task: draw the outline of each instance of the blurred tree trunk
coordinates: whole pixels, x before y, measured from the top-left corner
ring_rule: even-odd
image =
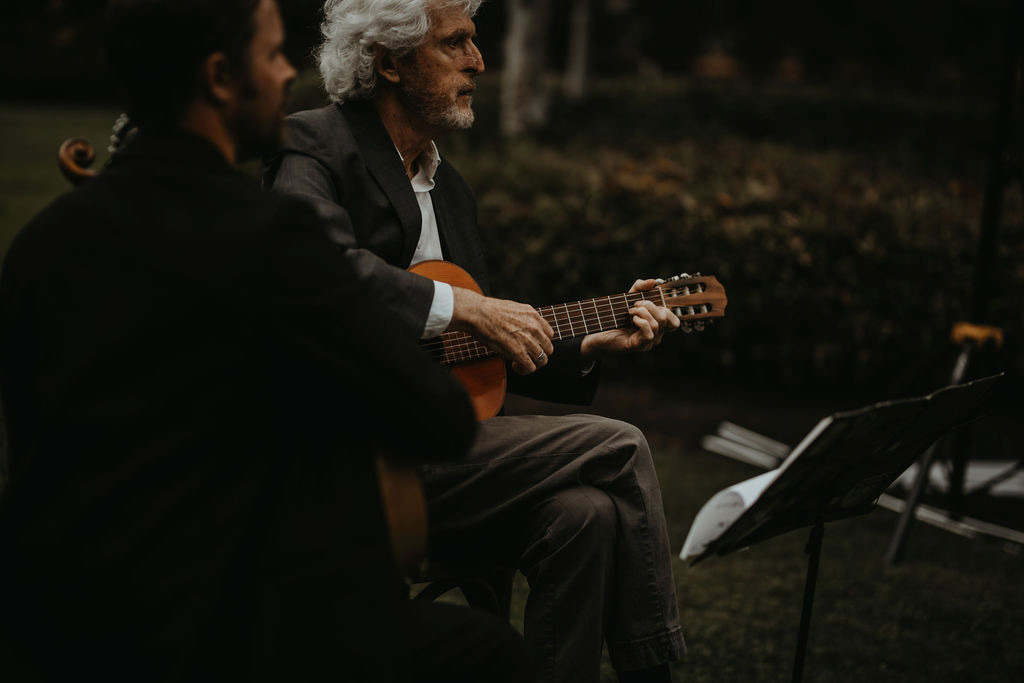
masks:
[[[567,98],[573,100],[581,99],[585,93],[589,56],[589,46],[590,0],[573,0],[570,12],[570,20],[567,61],[564,77],[564,91]]]
[[[550,13],[547,0],[507,0],[508,22],[504,46],[504,67],[502,76],[500,129],[503,135],[514,136],[545,123],[547,119],[550,96],[545,76],[547,60],[546,43]]]

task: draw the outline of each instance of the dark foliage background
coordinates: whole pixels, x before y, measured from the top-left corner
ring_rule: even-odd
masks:
[[[770,78],[780,58],[798,57],[805,78],[819,82],[898,85],[920,92],[989,92],[999,60],[1007,0],[864,0],[854,3],[825,3],[812,0],[784,0],[769,3],[746,0],[592,0],[592,69],[599,75],[687,73],[698,55],[721,51],[738,58],[748,78]],[[110,99],[113,93],[103,69],[101,19],[106,0],[8,0],[0,5],[0,79],[5,97]],[[289,52],[295,61],[306,65],[318,37],[320,0],[278,0],[289,32]],[[491,68],[500,68],[505,19],[505,0],[487,0],[478,15],[479,44]],[[562,66],[570,2],[554,3],[548,43],[553,68]]]
[[[478,122],[472,131],[444,139],[443,151],[475,187],[501,293],[540,305],[622,291],[637,277],[699,271],[717,275],[731,296],[727,318],[702,334],[672,338],[661,353],[625,361],[631,372],[672,380],[680,375],[717,377],[790,389],[841,386],[846,390],[895,392],[923,376],[926,389],[940,383],[949,366],[948,329],[969,314],[986,165],[991,145],[998,68],[1006,33],[1007,0],[955,0],[852,3],[634,0],[594,0],[592,80],[588,96],[572,103],[556,96],[548,123],[529,138],[506,142],[498,136],[498,86],[506,3],[490,0],[478,14],[479,42],[490,66],[477,97]],[[105,0],[49,0],[7,3],[0,7],[0,74],[5,98],[54,102],[113,101],[102,66],[100,19]],[[995,294],[989,321],[1006,328],[1006,365],[1018,363],[1022,331],[1022,214],[1019,178],[1009,186],[992,273]],[[320,0],[281,0],[294,61],[306,65],[318,32]],[[569,3],[555,4],[549,44],[552,69],[562,66]],[[705,55],[727,55],[739,68],[726,82],[702,79],[696,64]],[[324,99],[308,69],[294,92],[293,109],[317,106]],[[779,79],[778,64],[787,57],[799,66],[796,79]],[[1018,121],[1014,141],[1019,158],[1022,133]]]
[[[712,376],[791,389],[836,387],[886,395],[919,385],[936,387],[948,379],[951,325],[969,316],[993,106],[984,100],[922,99],[828,87],[777,88],[736,83],[672,83],[646,84],[608,82],[581,103],[558,103],[550,127],[532,142],[496,142],[494,94],[478,97],[479,123],[470,134],[445,139],[444,149],[477,190],[481,219],[493,253],[492,275],[508,295],[540,305],[623,291],[639,276],[667,276],[684,271],[716,274],[731,297],[725,319],[702,334],[669,339],[663,352],[625,360],[630,370],[673,381],[682,376]],[[1007,187],[996,258],[991,266],[994,288],[989,321],[1005,328],[1008,344],[1002,361],[1017,364],[1024,325],[1020,303],[1024,294],[1024,222],[1019,177]]]

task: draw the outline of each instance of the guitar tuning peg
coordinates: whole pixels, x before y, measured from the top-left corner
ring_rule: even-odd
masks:
[[[678,317],[682,317],[683,315],[682,308],[680,307],[676,307],[672,309],[674,314]]]
[[[677,281],[682,278],[681,277],[680,275],[675,275],[670,278],[671,281]]]
[[[694,322],[693,326],[696,331],[703,331],[705,327],[704,321],[703,320],[699,320]]]
[[[665,283],[665,280],[661,278],[657,278],[656,280],[655,278],[656,285],[660,285]]]
[[[683,322],[680,329],[685,333],[688,334],[693,331],[693,327],[691,323],[687,322]]]

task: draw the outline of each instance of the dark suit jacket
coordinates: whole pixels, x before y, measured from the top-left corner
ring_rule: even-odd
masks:
[[[0,291],[0,379],[10,439],[11,479],[0,505],[0,634],[20,646],[28,660],[59,678],[69,669],[137,680],[299,678],[316,670],[341,679],[360,662],[384,665],[401,642],[390,621],[398,584],[376,487],[374,454],[394,453],[413,463],[457,457],[468,449],[476,425],[464,391],[421,353],[358,280],[340,250],[325,239],[320,221],[304,203],[268,193],[230,167],[207,142],[181,132],[142,133],[99,177],[56,201],[20,233],[7,256]],[[384,661],[374,661],[374,648],[385,648]]]
[[[419,337],[425,325],[433,295],[432,283],[407,271],[421,232],[421,217],[415,195],[394,145],[371,103],[356,101],[297,113],[288,117],[288,140],[282,153],[265,165],[263,183],[311,202],[330,225],[331,238],[348,248],[347,255],[359,275],[406,324],[410,336]],[[469,186],[449,163],[442,162],[435,174],[435,187],[431,195],[445,258],[467,270],[487,295],[491,294],[476,216],[476,202]],[[581,378],[580,339],[558,344],[548,366],[525,378],[510,372],[510,391],[566,403],[590,404],[596,391],[598,371]]]

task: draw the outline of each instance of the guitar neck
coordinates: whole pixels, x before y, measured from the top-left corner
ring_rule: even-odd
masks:
[[[597,332],[625,327],[632,325],[632,321],[628,311],[639,301],[648,300],[660,306],[666,306],[662,290],[655,289],[642,292],[620,294],[543,307],[536,309],[552,328],[555,340],[562,340]]]
[[[568,303],[545,306],[536,309],[552,328],[555,340],[564,340],[592,333],[632,326],[632,319],[628,312],[638,301],[647,300],[661,306],[667,306],[663,289],[656,288],[642,292],[616,294]],[[439,339],[426,345],[426,350],[443,365],[448,365],[492,357],[498,355],[465,332],[444,332]]]

